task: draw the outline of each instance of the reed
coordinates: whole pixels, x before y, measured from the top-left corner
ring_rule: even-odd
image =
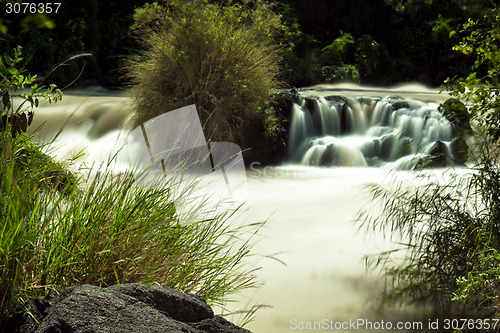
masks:
[[[417,185],[407,182],[397,182],[388,188],[381,185],[371,185],[370,189],[374,202],[382,208],[380,215],[365,210],[360,213],[357,220],[361,228],[372,233],[380,233],[398,245],[396,249],[364,258],[369,268],[382,269],[388,282],[382,296],[383,303],[396,304],[409,303],[430,306],[434,315],[465,314],[470,317],[489,317],[498,315],[498,299],[499,295],[497,285],[500,242],[500,198],[497,193],[500,186],[500,168],[494,157],[498,152],[489,145],[480,147],[478,163],[468,174],[457,174],[448,180],[425,176],[425,185]]]

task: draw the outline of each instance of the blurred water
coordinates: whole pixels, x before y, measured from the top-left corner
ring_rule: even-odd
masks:
[[[317,167],[290,165],[275,167],[259,168],[255,165],[247,170],[248,192],[242,212],[234,217],[234,224],[268,220],[260,232],[254,249],[259,255],[248,259],[248,264],[258,269],[256,275],[264,284],[261,288],[249,290],[238,296],[239,302],[229,306],[234,310],[248,308],[254,303],[271,307],[258,310],[255,321],[246,326],[255,333],[275,333],[297,331],[299,323],[330,321],[341,322],[360,319],[374,321],[423,321],[427,325],[426,313],[407,308],[379,309],[376,299],[385,284],[379,273],[365,271],[363,256],[395,247],[379,236],[370,235],[363,231],[353,222],[361,208],[375,212],[379,209],[372,206],[366,185],[370,183],[384,184],[388,186],[396,180],[404,180],[414,183],[423,182],[412,171],[395,171],[390,168],[351,167]],[[60,158],[67,158],[84,151],[75,161],[80,164],[106,163],[110,154],[117,154],[116,167],[118,171],[130,167],[129,153],[120,150],[124,143],[128,132],[126,125],[131,111],[130,98],[121,95],[91,96],[96,94],[80,93],[66,96],[61,104],[43,105],[36,112],[32,131],[45,123],[36,133],[40,141],[53,141],[48,151]],[[434,91],[415,85],[389,89],[374,88],[345,85],[315,87],[318,94],[335,94],[349,96],[377,96],[388,94],[396,94],[435,103],[445,99]],[[468,171],[464,169],[454,170],[436,169],[428,172],[444,181],[450,174]],[[368,129],[369,120],[353,126]],[[308,124],[304,125],[295,131],[307,131]],[[53,136],[62,127],[62,132],[54,141]],[[298,147],[301,142],[292,140],[292,146]],[[335,331],[355,331],[349,328]],[[229,317],[237,322],[239,316]],[[332,127],[326,131],[337,130]]]

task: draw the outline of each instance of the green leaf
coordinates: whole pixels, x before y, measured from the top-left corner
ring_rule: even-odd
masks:
[[[13,61],[11,57],[7,56],[4,56],[5,61],[7,65],[7,66],[11,66],[13,65]]]

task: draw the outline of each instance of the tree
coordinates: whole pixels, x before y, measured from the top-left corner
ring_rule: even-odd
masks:
[[[482,19],[478,20],[469,19],[467,23],[463,24],[463,28],[459,33],[463,35],[462,39],[459,44],[454,47],[454,51],[459,51],[464,54],[473,56],[475,60],[472,68],[472,72],[465,78],[456,78],[447,80],[447,89],[450,90],[451,95],[463,101],[470,106],[471,117],[480,124],[480,128],[485,134],[491,136],[494,142],[500,138],[500,21],[500,8],[493,8]],[[451,31],[450,36],[457,34],[457,31]]]

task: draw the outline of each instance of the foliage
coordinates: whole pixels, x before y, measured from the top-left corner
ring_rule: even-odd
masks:
[[[326,65],[341,65],[347,60],[348,54],[349,49],[352,49],[355,41],[351,33],[345,33],[341,31],[341,36],[337,38],[329,45],[325,47],[321,50],[321,62]]]
[[[51,85],[47,88],[40,87],[35,81],[36,77],[29,74],[25,75],[22,74],[23,70],[18,68],[23,59],[21,56],[21,47],[19,46],[14,49],[14,53],[13,57],[6,55],[0,57],[0,95],[2,99],[3,108],[0,112],[0,130],[10,130],[13,136],[21,132],[25,132],[32,121],[34,116],[33,108],[36,108],[41,100],[48,100],[50,103],[59,101],[62,97],[62,93],[55,85]],[[16,107],[13,97],[18,97],[21,102]],[[25,106],[28,102],[29,106]]]
[[[494,248],[484,248],[479,255],[479,264],[476,269],[470,271],[465,275],[457,278],[458,289],[454,292],[452,300],[461,303],[472,304],[475,311],[487,309],[497,317],[499,316],[500,301],[498,295],[500,276],[500,254],[498,250]]]
[[[475,20],[469,19],[460,32],[464,36],[459,44],[454,47],[454,50],[459,51],[465,54],[474,56],[475,60],[473,67],[473,72],[466,78],[456,78],[446,80],[447,88],[452,96],[462,101],[467,105],[472,105],[471,111],[471,118],[477,121],[484,132],[495,140],[500,139],[500,117],[497,115],[500,110],[500,66],[500,9],[496,8],[491,10],[480,20]],[[458,33],[454,31],[450,35]]]
[[[467,75],[470,71],[468,58],[462,55],[449,53],[449,48],[455,42],[448,39],[448,33],[470,16],[476,21],[491,4],[491,0],[452,0],[448,1],[438,0],[421,1],[409,0],[365,0],[333,2],[329,0],[313,0],[306,2],[299,0],[278,1],[270,6],[255,6],[256,1],[240,0],[225,1],[207,0],[210,4],[224,3],[233,7],[251,7],[263,20],[254,22],[269,27],[267,14],[272,11],[281,15],[281,20],[290,33],[277,39],[278,43],[292,44],[292,49],[286,51],[284,65],[286,69],[283,76],[290,85],[303,86],[321,82],[321,67],[335,64],[320,64],[320,51],[339,37],[339,31],[349,34],[356,40],[367,34],[385,50],[390,57],[384,61],[387,70],[367,75],[358,60],[350,59],[344,63],[356,66],[361,74],[361,80],[366,83],[387,84],[417,80],[427,84],[438,85],[448,76]],[[105,2],[94,0],[76,0],[64,4],[57,14],[40,15],[11,15],[0,11],[0,31],[5,50],[18,45],[24,45],[27,57],[32,58],[28,66],[28,70],[41,76],[50,71],[50,64],[60,63],[77,53],[92,53],[92,57],[77,60],[68,64],[52,75],[53,82],[62,88],[77,78],[76,85],[93,85],[98,84],[113,88],[124,87],[128,83],[120,69],[123,60],[140,47],[129,33],[130,27],[145,22],[133,21],[134,9],[140,11],[148,0],[110,0]],[[190,1],[164,1],[158,2],[171,9]],[[383,67],[378,57],[371,61],[372,55],[366,53],[368,64],[379,63],[378,68]],[[143,18],[135,14],[135,18],[149,20],[147,10]],[[314,45],[307,42],[315,41]]]
[[[104,286],[128,282],[157,283],[188,292],[194,292],[206,298],[209,303],[222,304],[228,294],[255,284],[248,271],[242,269],[241,259],[249,254],[250,245],[248,241],[260,225],[230,227],[227,222],[234,212],[229,211],[189,225],[181,225],[177,220],[169,183],[150,189],[139,187],[132,172],[113,174],[111,169],[87,170],[80,175],[68,171],[66,166],[50,159],[31,143],[26,133],[12,138],[9,132],[2,132],[0,138],[0,242],[0,327],[19,304],[30,298],[43,296],[52,290],[71,285],[90,284]]]
[[[470,120],[471,118],[468,109],[463,102],[455,98],[450,98],[443,103],[439,106],[439,110],[453,126],[454,130],[456,136],[463,137],[472,133],[472,129],[470,125]]]
[[[135,7],[143,4],[144,0],[111,0],[106,2],[77,0],[61,4],[58,13],[44,14],[8,14],[4,11],[0,11],[0,19],[5,25],[5,34],[1,36],[1,43],[4,50],[8,50],[18,45],[23,45],[26,58],[31,60],[26,64],[28,72],[37,74],[40,79],[44,77],[53,70],[52,65],[62,63],[76,54],[91,53],[92,57],[74,59],[66,63],[55,72],[51,73],[51,81],[61,87],[65,87],[71,84],[78,87],[85,85],[102,85],[108,87],[114,87],[123,86],[123,73],[119,73],[119,65],[124,56],[130,53],[137,45],[128,33],[132,20],[131,15]]]
[[[23,110],[26,103],[29,103],[29,109],[37,108],[40,100],[47,100],[51,103],[56,102],[62,98],[62,92],[57,89],[55,85],[50,85],[48,88],[44,89],[35,82],[36,76],[26,75],[22,75],[22,69],[18,68],[23,59],[21,50],[23,49],[19,46],[14,49],[14,53],[13,57],[6,55],[0,57],[0,93],[2,96],[3,112],[9,114],[18,113]],[[19,106],[15,107],[12,98],[19,97],[23,100]],[[20,90],[29,87],[29,92],[19,91]]]
[[[294,33],[292,49],[285,52],[283,57],[284,59],[284,74],[285,78],[289,84],[297,86],[303,86],[313,84],[321,81],[318,66],[320,50],[318,48],[319,42],[311,35],[299,32]]]
[[[413,185],[406,182],[400,182],[393,188],[386,189],[380,185],[371,185],[371,191],[375,202],[380,203],[383,209],[382,215],[372,215],[362,212],[359,217],[363,227],[374,232],[380,231],[388,238],[397,240],[398,248],[366,259],[374,267],[383,267],[391,283],[389,288],[384,291],[383,299],[389,303],[417,302],[434,305],[434,313],[447,313],[452,310],[452,298],[459,286],[456,281],[485,267],[484,253],[492,249],[498,250],[500,246],[500,199],[496,193],[500,185],[500,175],[498,166],[490,160],[484,158],[482,164],[477,166],[475,174],[457,175],[450,180],[425,179],[426,185]],[[479,299],[473,301],[487,302],[483,294]],[[396,259],[396,255],[401,252],[405,255]],[[485,311],[474,314],[481,317]],[[467,306],[477,305],[473,302]]]
[[[272,89],[278,87],[279,65],[279,47],[275,43],[275,38],[283,32],[279,17],[271,11],[270,5],[263,1],[249,1],[244,4],[225,5],[211,4],[201,0],[183,2],[172,2],[167,6],[155,4],[148,5],[136,11],[136,24],[146,46],[145,51],[130,61],[127,67],[134,86],[133,92],[135,100],[136,112],[135,124],[139,124],[160,114],[190,104],[196,104],[207,137],[212,140],[236,142],[244,148],[253,147],[247,131],[252,131],[252,127],[260,127],[267,121],[264,109]]]
[[[385,46],[385,45],[377,43],[370,35],[364,35],[357,39],[357,43],[355,55],[357,68],[358,67],[362,77],[367,78],[372,80],[376,77],[385,75],[392,70],[390,64],[391,58]]]
[[[360,75],[356,67],[352,65],[348,64],[343,64],[339,66],[323,66],[321,70],[321,76],[325,82],[344,82],[348,81],[355,82],[359,82]]]
[[[43,151],[44,147],[33,144],[31,138],[25,131],[13,131],[11,118],[1,118],[4,122],[0,136],[0,332],[4,328],[10,315],[29,298],[39,297],[68,285],[90,284],[103,286],[127,282],[158,283],[187,292],[195,292],[206,298],[208,302],[222,306],[228,294],[255,285],[253,278],[242,266],[242,259],[249,254],[250,246],[249,241],[261,224],[233,227],[227,224],[235,210],[217,214],[189,225],[183,225],[178,222],[170,187],[173,183],[163,183],[151,190],[140,187],[135,180],[142,175],[130,171],[115,175],[110,164],[104,169],[71,171],[70,166],[53,159]],[[13,57],[3,56],[0,63],[2,102],[8,116],[12,117],[23,113],[25,104],[29,103],[29,108],[36,108],[40,100],[57,101],[62,95],[52,86],[45,90],[34,84],[35,76],[21,74],[17,66],[22,61],[21,49],[17,47]],[[22,98],[21,106],[15,106],[12,97]],[[196,215],[202,208],[192,207],[191,215]]]
[[[358,82],[360,77],[358,70],[355,65],[352,65],[348,63],[353,57],[355,40],[353,36],[349,33],[345,33],[341,31],[341,36],[337,38],[329,45],[323,48],[320,53],[320,57],[321,71],[320,76],[322,80],[327,82],[350,81]]]

